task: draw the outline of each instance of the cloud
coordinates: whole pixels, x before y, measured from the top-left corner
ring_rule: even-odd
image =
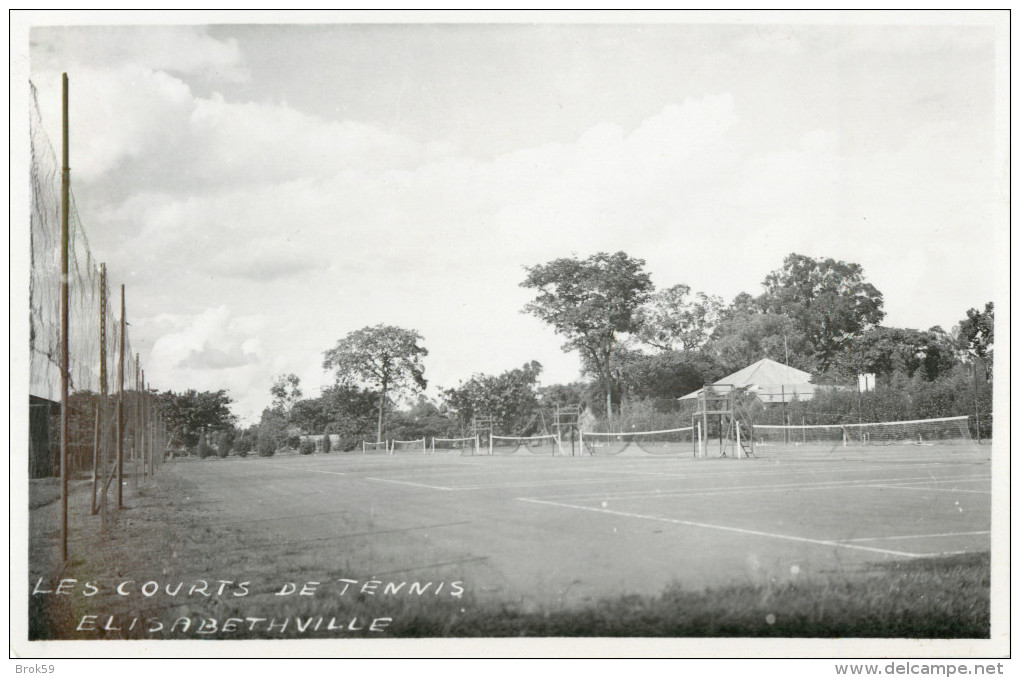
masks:
[[[873,243],[892,218],[881,191],[918,191],[904,164],[927,152],[932,162],[945,163],[931,147],[943,130],[920,130],[901,158],[841,155],[838,135],[822,128],[804,132],[795,145],[768,153],[752,152],[741,141],[742,114],[734,97],[720,94],[668,105],[629,130],[615,123],[596,124],[571,143],[551,143],[483,160],[445,154],[438,157],[410,141],[359,146],[340,129],[366,140],[390,139],[383,131],[342,127],[270,106],[249,105],[232,108],[238,128],[250,130],[251,145],[211,141],[213,158],[235,146],[239,158],[259,147],[267,151],[260,168],[246,179],[240,171],[213,191],[194,193],[169,184],[162,193],[137,195],[103,215],[114,231],[137,233],[120,244],[118,252],[152,271],[172,271],[165,307],[194,310],[187,324],[156,340],[152,360],[183,379],[232,384],[256,415],[274,373],[294,371],[309,385],[322,380],[320,353],[348,331],[381,321],[420,329],[429,339],[431,381],[448,386],[474,372],[497,372],[534,358],[546,365],[549,382],[572,380],[577,362],[564,359],[557,336],[520,312],[528,297],[518,286],[525,266],[556,257],[622,249],[647,260],[657,285],[685,282],[728,298],[740,291],[756,291],[761,279],[791,251],[849,259],[847,233]],[[253,335],[227,331],[237,316],[264,316],[258,351],[245,344]],[[351,148],[344,167],[320,166],[317,142]],[[870,205],[869,222],[845,223],[859,205]],[[309,175],[287,180],[290,171],[272,169],[276,158]],[[201,137],[216,138],[222,126],[203,123]],[[192,109],[228,105],[207,100]]]
[[[914,248],[909,270],[922,275],[939,256],[925,229],[944,229],[957,242],[961,223],[973,228],[973,189],[972,135],[947,123],[896,137],[900,148],[845,149],[845,131],[825,118],[777,137],[761,133],[762,101],[721,92],[666,101],[640,117],[607,115],[577,134],[499,154],[470,156],[448,143],[420,141],[383,125],[318,117],[278,101],[232,101],[185,73],[210,68],[245,70],[237,45],[188,30],[181,39],[200,53],[175,60],[163,50],[164,34],[135,61],[111,48],[83,61],[74,74],[73,177],[96,229],[89,234],[113,272],[129,272],[129,298],[141,300],[138,315],[174,314],[136,328],[152,346],[148,372],[162,387],[229,388],[245,412],[257,417],[275,373],[296,372],[308,386],[323,382],[320,353],[349,331],[381,321],[416,328],[427,337],[429,381],[448,386],[476,372],[498,372],[538,358],[549,383],[574,379],[578,362],[560,351],[561,340],[547,327],[520,312],[529,295],[518,287],[525,266],[572,254],[622,250],[646,260],[658,286],[682,282],[729,299],[739,291],[756,292],[761,279],[791,251],[858,261],[896,287],[895,262],[906,246]],[[755,36],[740,50],[797,51],[807,43],[779,28]],[[913,289],[908,296],[917,309],[926,306]],[[521,99],[521,125],[533,124]]]
[[[30,38],[33,69],[59,72],[71,66],[87,68],[116,70],[128,63],[153,71],[183,74],[198,74],[206,78],[223,81],[240,81],[249,79],[249,74],[243,63],[243,56],[236,40],[230,38],[222,40],[213,38],[204,26],[147,26],[143,32],[132,26],[39,26],[32,29]]]
[[[178,364],[179,368],[190,370],[219,370],[238,367],[253,363],[257,360],[257,356],[243,351],[228,352],[206,343],[199,351],[192,350],[188,356]]]
[[[259,344],[253,341],[250,332],[263,324],[262,319],[255,317],[239,319],[233,317],[226,307],[211,308],[191,317],[164,317],[160,320],[164,325],[168,322],[176,328],[165,332],[155,341],[151,354],[152,365],[164,374],[170,374],[177,370],[189,371],[218,370],[248,365],[260,359]]]

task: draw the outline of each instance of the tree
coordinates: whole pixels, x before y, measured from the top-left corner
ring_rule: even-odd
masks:
[[[456,388],[444,390],[442,394],[445,402],[456,414],[462,428],[466,430],[475,416],[492,417],[497,433],[520,435],[527,434],[526,428],[533,424],[538,407],[537,380],[543,368],[536,360],[496,376],[477,374]]]
[[[194,448],[204,432],[220,431],[233,428],[237,417],[231,413],[230,406],[233,402],[225,390],[210,392],[199,392],[193,389],[178,393],[165,391],[156,395],[165,413],[168,428],[169,444],[179,444],[189,449]]]
[[[234,432],[231,430],[222,430],[219,434],[216,440],[217,448],[217,455],[221,458],[227,457],[232,448],[234,439]]]
[[[423,338],[418,332],[387,325],[377,325],[352,332],[338,342],[336,346],[324,353],[323,368],[335,371],[337,384],[350,385],[361,384],[378,389],[378,412],[377,441],[382,441],[383,437],[387,397],[391,392],[397,394],[424,390],[427,386],[422,359],[429,353],[421,344]]]
[[[761,359],[767,358],[808,371],[814,371],[815,365],[812,346],[795,321],[786,315],[777,313],[736,312],[717,326],[709,347],[727,373],[740,369]]]
[[[709,338],[711,332],[719,320],[723,305],[722,299],[702,292],[692,296],[690,286],[678,284],[671,287],[655,292],[638,311],[639,331],[636,339],[647,345],[665,351],[675,351],[690,352],[703,346]]]
[[[742,292],[736,295],[730,305],[722,309],[721,308],[719,320],[721,322],[732,319],[737,316],[757,313],[761,311],[758,300],[750,294],[745,292]]]
[[[555,384],[539,388],[538,392],[541,406],[555,410],[557,406],[562,407],[578,406],[579,405],[587,407],[589,403],[589,392],[590,384],[586,382],[576,382],[568,384]]]
[[[862,333],[851,342],[846,359],[848,366],[846,371],[852,374],[872,373],[887,377],[898,371],[909,378],[917,376],[926,381],[938,379],[956,364],[952,341],[940,327],[934,327],[924,332],[912,329],[883,327],[879,326]]]
[[[196,454],[200,459],[204,459],[208,457],[213,456],[214,452],[212,448],[208,443],[206,435],[202,434],[199,438],[199,441],[196,447]]]
[[[759,306],[766,312],[783,314],[791,318],[813,347],[815,358],[821,370],[826,370],[854,337],[884,319],[883,295],[872,285],[864,281],[863,268],[858,264],[828,259],[815,259],[794,253],[787,256],[782,269],[771,272],[763,283],[766,292],[758,299]]]
[[[284,412],[289,413],[295,403],[299,401],[302,396],[302,392],[300,388],[300,379],[292,373],[277,376],[270,390],[273,400],[273,407],[278,409]]]
[[[713,358],[696,353],[686,353],[678,351],[664,351],[654,355],[635,353],[629,354],[622,368],[627,395],[634,398],[675,399],[692,392],[723,375]]]
[[[291,424],[298,427],[302,433],[308,434],[323,430],[331,421],[326,409],[323,397],[304,399],[294,402],[290,410],[289,419]]]
[[[635,333],[639,328],[638,310],[650,295],[652,288],[650,277],[643,269],[645,261],[632,258],[622,251],[614,254],[598,253],[583,261],[576,258],[560,258],[548,263],[526,268],[527,275],[521,287],[537,290],[537,296],[524,310],[551,325],[557,333],[568,338],[563,350],[578,350],[599,378],[605,395],[608,420],[612,419],[613,403],[613,358],[620,334]]]
[[[233,445],[233,449],[238,457],[246,457],[253,449],[258,435],[257,426],[253,426],[240,432]]]
[[[263,410],[258,428],[257,452],[260,457],[272,457],[278,448],[284,447],[287,443],[288,434],[286,418],[278,409],[267,408]]]
[[[377,415],[378,395],[370,389],[341,384],[326,387],[322,391],[321,399],[322,410],[321,414],[326,423],[322,426],[332,427],[336,433],[344,433],[350,435],[363,435],[372,429]]]
[[[983,360],[992,358],[994,337],[994,302],[987,302],[983,312],[972,308],[967,311],[966,318],[959,323],[957,330],[957,336],[963,350],[974,356]]]

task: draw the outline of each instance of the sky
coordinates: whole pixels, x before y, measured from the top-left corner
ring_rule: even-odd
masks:
[[[161,389],[228,390],[243,422],[257,421],[276,375],[297,373],[307,397],[333,381],[322,365],[323,353],[353,329],[384,323],[416,330],[424,337],[430,396],[480,373],[495,374],[538,359],[544,385],[578,379],[579,359],[561,350],[562,336],[521,310],[532,296],[520,286],[527,267],[562,257],[621,251],[643,260],[657,288],[681,283],[728,301],[740,292],[761,293],[761,281],[791,253],[856,262],[885,297],[886,326],[951,329],[971,309],[1008,293],[1008,162],[1002,133],[1008,124],[1001,14],[767,15],[614,15],[589,23],[567,14],[550,21],[483,23],[355,16],[350,23],[267,24],[234,14],[211,23],[164,16],[165,25],[63,25],[59,14],[26,23],[27,65],[53,145],[59,149],[60,73],[69,76],[72,185],[94,255],[106,264],[111,282],[126,284],[132,339],[151,385]]]

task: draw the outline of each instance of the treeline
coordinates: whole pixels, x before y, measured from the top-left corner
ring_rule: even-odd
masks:
[[[761,408],[759,422],[829,423],[901,420],[990,413],[995,318],[993,303],[971,310],[949,330],[936,326],[923,330],[885,326],[884,295],[867,281],[860,264],[793,254],[763,280],[761,294],[740,293],[730,303],[680,283],[656,290],[642,260],[621,253],[598,253],[586,259],[564,258],[526,268],[521,286],[533,291],[534,299],[525,308],[565,339],[563,350],[581,355],[584,378],[575,384],[540,385],[542,366],[534,361],[497,375],[476,374],[453,387],[441,389],[438,401],[425,398],[424,339],[416,331],[381,324],[352,332],[323,354],[323,368],[332,373],[333,383],[316,397],[305,398],[296,375],[281,375],[270,389],[273,400],[257,424],[237,431],[229,418],[206,423],[197,439],[193,422],[178,439],[188,448],[212,445],[201,452],[274,454],[279,450],[344,452],[359,449],[362,441],[468,436],[477,417],[490,418],[497,434],[525,435],[554,430],[557,408],[581,405],[585,424],[624,431],[686,425],[680,397],[765,357],[811,373],[815,384],[834,386],[811,400]],[[859,393],[856,383],[860,374],[875,374],[875,390]]]

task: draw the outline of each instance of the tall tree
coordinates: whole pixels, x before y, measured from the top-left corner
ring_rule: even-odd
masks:
[[[303,434],[320,433],[329,425],[330,420],[325,410],[325,406],[323,397],[307,398],[296,401],[290,409],[289,420],[292,425],[299,427]]]
[[[951,338],[939,327],[934,327],[927,331],[879,326],[866,331],[852,341],[846,356],[849,368],[845,370],[851,374],[873,373],[880,376],[889,376],[898,371],[907,377],[918,377],[928,381],[938,379],[954,367],[956,358]]]
[[[338,385],[348,385],[361,384],[378,389],[378,408],[377,441],[382,441],[383,437],[387,397],[391,392],[396,394],[423,390],[427,387],[422,360],[429,352],[421,345],[423,338],[417,331],[381,324],[354,331],[338,341],[335,347],[325,352],[323,365],[325,369],[334,371]]]
[[[640,327],[636,339],[647,345],[665,351],[691,352],[703,346],[720,318],[723,305],[721,298],[703,293],[692,294],[690,287],[682,283],[654,292],[638,312]]]
[[[694,391],[722,376],[723,372],[712,356],[697,352],[664,351],[653,355],[630,353],[624,360],[623,370],[626,393],[632,398],[645,398],[675,399]]]
[[[373,428],[378,412],[378,395],[370,389],[341,384],[323,387],[321,399],[323,416],[328,420],[327,425],[338,433],[342,432],[354,436],[361,436]]]
[[[815,259],[794,253],[786,257],[783,267],[769,274],[763,284],[765,291],[758,301],[763,311],[783,314],[791,318],[813,346],[816,360],[822,370],[827,369],[853,338],[865,330],[880,323],[884,316],[882,293],[865,280],[862,267],[858,264],[839,261],[829,258]]]
[[[557,333],[568,338],[563,350],[578,350],[598,375],[606,398],[607,419],[612,420],[613,404],[613,358],[620,334],[636,332],[639,328],[637,310],[647,299],[652,289],[651,277],[643,270],[645,261],[629,257],[624,251],[613,254],[597,253],[584,260],[561,258],[548,263],[526,268],[527,275],[521,286],[538,291],[535,299],[524,310],[551,325]]]
[[[987,359],[992,356],[994,339],[994,302],[987,302],[983,312],[973,308],[968,310],[965,319],[960,322],[956,332],[961,344],[961,348],[970,354],[982,359]]]
[[[272,387],[270,388],[270,392],[273,398],[273,406],[283,412],[288,413],[302,396],[302,392],[300,388],[300,379],[292,373],[277,376]]]
[[[446,405],[456,413],[462,428],[466,428],[475,416],[485,416],[494,418],[497,433],[517,435],[527,434],[526,427],[534,421],[538,405],[537,381],[543,367],[536,361],[532,361],[519,368],[513,369],[498,375],[475,374],[471,379],[455,388],[443,390],[442,396]]]
[[[166,415],[170,442],[181,444],[189,448],[196,446],[204,432],[219,431],[232,429],[238,418],[229,410],[233,401],[225,390],[210,392],[201,392],[192,389],[179,393],[167,390],[157,395]]]
[[[816,366],[812,358],[813,350],[810,342],[795,321],[784,314],[749,311],[734,311],[715,328],[710,346],[711,352],[717,357],[727,373],[740,369],[763,358],[767,358],[808,371],[813,371]]]

